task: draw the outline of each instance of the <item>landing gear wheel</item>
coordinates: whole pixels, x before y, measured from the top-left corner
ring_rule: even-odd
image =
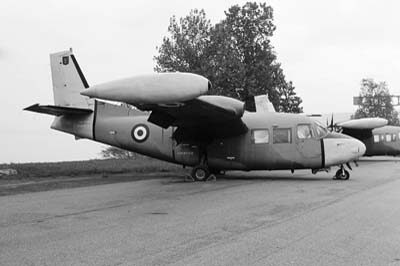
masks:
[[[348,171],[344,169],[340,169],[336,172],[335,177],[336,179],[347,180],[349,179],[350,175]]]
[[[210,172],[207,167],[203,166],[197,166],[193,168],[191,174],[192,178],[196,181],[206,181],[210,174]]]

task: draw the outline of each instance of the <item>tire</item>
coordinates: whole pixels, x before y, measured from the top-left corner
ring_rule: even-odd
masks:
[[[339,169],[336,173],[335,175],[336,179],[344,180],[348,180],[350,177],[350,175],[348,171],[344,169],[342,170],[343,169]]]
[[[192,178],[196,181],[206,181],[210,174],[210,172],[208,168],[204,166],[197,166],[193,168],[191,174]]]

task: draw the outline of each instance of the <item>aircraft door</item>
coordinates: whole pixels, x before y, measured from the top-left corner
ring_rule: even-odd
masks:
[[[250,148],[247,148],[245,154],[247,160],[250,164],[252,168],[261,169],[265,168],[265,165],[271,164],[271,156],[269,156],[271,153],[271,149],[270,130],[267,128],[257,128],[251,130]]]
[[[299,124],[298,126],[297,124],[296,135],[296,143],[298,151],[306,158],[310,158],[320,159],[321,157],[321,141],[317,139],[313,138],[310,124]]]
[[[243,152],[244,148],[242,147],[243,143],[242,137],[235,137],[233,138],[225,139],[221,139],[215,140],[212,144],[207,147],[207,155],[209,166],[216,169],[243,169],[244,167],[242,162],[243,158],[242,159],[242,154],[248,152]]]

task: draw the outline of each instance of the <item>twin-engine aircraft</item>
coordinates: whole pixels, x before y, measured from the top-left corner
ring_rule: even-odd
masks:
[[[55,119],[50,128],[74,135],[78,138],[84,138],[107,144],[177,164],[193,167],[191,175],[195,181],[205,181],[213,174],[217,174],[227,170],[281,170],[312,169],[313,173],[335,166],[339,166],[336,177],[342,179],[348,179],[350,175],[343,165],[356,160],[365,153],[365,145],[358,140],[339,133],[329,133],[327,128],[303,115],[270,112],[264,113],[245,112],[244,103],[232,98],[221,96],[205,95],[211,87],[209,80],[199,75],[188,73],[164,73],[136,76],[93,86],[89,86],[71,50],[50,54],[54,99],[56,105],[33,105],[24,109],[30,111],[54,115]],[[124,105],[115,105],[98,99],[120,102]]]
[[[400,127],[396,126],[388,126],[388,120],[381,118],[369,118],[355,119],[333,124],[333,116],[332,114],[331,124],[327,127],[334,130],[358,139],[366,145],[366,149],[365,156],[375,156],[390,155],[395,156],[400,155]]]

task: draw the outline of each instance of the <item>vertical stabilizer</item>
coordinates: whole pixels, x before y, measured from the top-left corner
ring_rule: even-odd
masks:
[[[66,51],[50,54],[51,71],[55,105],[63,107],[86,108],[93,110],[94,102],[93,100],[79,94],[85,89],[89,87],[87,82],[79,66],[75,57],[71,49]]]
[[[274,107],[272,103],[269,100],[268,95],[260,95],[254,97],[256,108],[256,112],[276,112]]]

